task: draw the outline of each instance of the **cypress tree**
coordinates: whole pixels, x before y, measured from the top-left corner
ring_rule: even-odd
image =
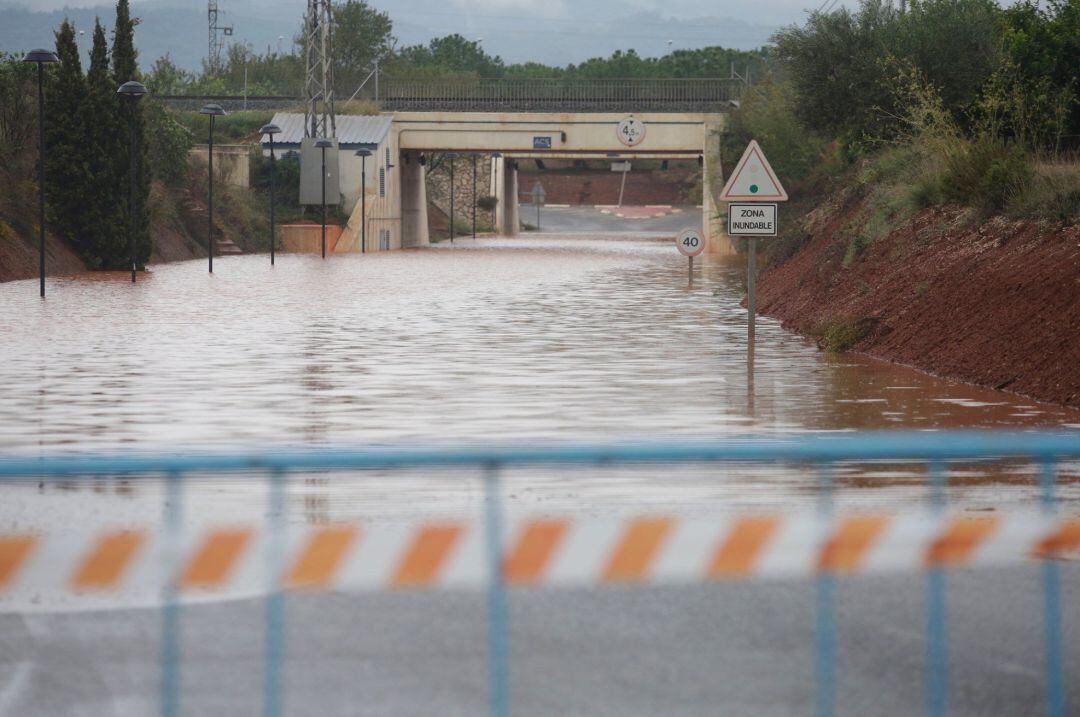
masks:
[[[141,108],[141,101],[120,101],[119,115],[125,140],[118,167],[120,176],[124,176],[124,218],[127,222],[130,202],[126,199],[130,184],[130,145],[131,123],[134,123],[136,149],[136,195],[135,226],[138,263],[141,268],[149,261],[153,249],[150,231],[149,201],[150,187],[150,175],[144,118]],[[140,78],[137,63],[137,52],[134,46],[134,29],[139,20],[131,18],[128,0],[118,0],[116,8],[116,22],[114,30],[112,56],[113,78],[117,87],[122,83]]]
[[[93,191],[94,178],[89,174],[84,157],[86,146],[85,127],[83,119],[87,92],[73,25],[66,18],[56,35],[56,51],[61,63],[50,72],[46,97],[46,177],[49,219],[57,235],[82,255],[89,259],[83,231],[83,209],[89,193]]]
[[[94,190],[86,206],[87,237],[94,268],[109,269],[122,269],[128,265],[127,246],[128,169],[127,164],[128,130],[121,122],[119,100],[116,94],[117,85],[110,70],[108,45],[105,29],[98,18],[95,25],[90,65],[87,80],[87,101],[84,116],[87,140],[85,155],[90,173],[95,182]]]

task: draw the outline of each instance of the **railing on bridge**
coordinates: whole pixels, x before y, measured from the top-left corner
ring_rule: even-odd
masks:
[[[384,109],[399,111],[534,111],[569,112],[678,112],[725,111],[731,108],[730,101],[738,99],[744,86],[742,80],[720,79],[519,79],[513,78],[446,80],[423,80],[386,78],[381,82],[379,102]]]
[[[374,83],[369,82],[356,95],[358,99],[377,100],[382,110],[389,111],[652,112],[718,112],[731,110],[733,101],[740,97],[745,85],[741,79],[714,78],[566,79],[520,78],[461,78],[424,80],[384,77],[380,80],[377,97]],[[244,109],[299,109],[303,106],[299,96],[169,96],[161,97],[171,106],[183,109],[198,109],[202,103],[212,101],[223,105],[229,111]]]
[[[1080,518],[1057,515],[1056,475],[1064,461],[1072,475],[1080,458],[1080,433],[878,433],[655,443],[477,448],[432,448],[315,449],[275,453],[21,457],[0,458],[0,481],[80,480],[165,478],[163,523],[151,539],[136,531],[96,533],[96,547],[74,544],[69,535],[49,546],[45,535],[0,529],[0,595],[27,574],[27,580],[55,579],[61,584],[101,589],[118,585],[128,573],[157,575],[162,580],[161,713],[180,715],[181,679],[180,599],[193,587],[212,587],[246,548],[261,571],[245,573],[262,581],[266,593],[264,715],[282,714],[286,607],[283,591],[292,588],[378,589],[385,587],[481,586],[486,590],[490,714],[499,717],[510,713],[507,587],[541,584],[555,543],[570,531],[571,520],[505,521],[501,471],[510,468],[712,464],[745,465],[786,464],[818,473],[819,504],[814,522],[795,521],[785,540],[769,538],[781,520],[750,522],[721,517],[620,519],[622,532],[608,556],[592,556],[607,569],[580,572],[587,559],[566,550],[580,575],[568,583],[692,582],[751,576],[752,561],[738,551],[756,551],[772,539],[771,550],[796,552],[784,574],[812,575],[817,583],[816,647],[817,715],[833,715],[836,686],[836,580],[861,568],[874,542],[887,532],[892,538],[883,563],[897,569],[926,569],[926,713],[943,716],[947,709],[946,568],[968,564],[997,530],[996,551],[1004,545],[1016,549],[1015,559],[1042,558],[1046,712],[1053,717],[1065,715],[1059,567],[1055,557],[1080,548]],[[387,572],[388,556],[364,554],[362,532],[345,524],[299,528],[289,522],[285,498],[288,481],[302,476],[410,469],[475,469],[485,489],[481,520],[394,528],[373,542],[402,562],[384,583],[372,584],[370,560]],[[833,514],[834,468],[878,463],[925,463],[929,514],[911,519],[836,518]],[[1013,522],[1000,515],[950,517],[945,510],[948,466],[984,461],[1034,463],[1041,511]],[[261,476],[269,481],[268,513],[260,531],[193,536],[185,532],[181,514],[187,475]],[[138,560],[155,561],[158,571],[133,570]],[[60,563],[70,559],[73,565],[31,565],[34,561]],[[378,534],[379,526],[367,526],[363,535]],[[190,556],[181,546],[202,545]],[[619,535],[609,524],[600,534]]]

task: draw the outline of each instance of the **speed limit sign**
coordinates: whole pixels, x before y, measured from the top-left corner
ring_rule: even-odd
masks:
[[[705,250],[705,244],[702,232],[696,229],[690,228],[684,230],[677,236],[676,241],[677,248],[683,255],[691,258],[699,255]]]

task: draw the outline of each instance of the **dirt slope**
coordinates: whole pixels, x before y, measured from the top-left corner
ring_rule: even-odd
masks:
[[[843,264],[851,236],[850,225],[862,209],[857,201],[850,207],[827,207],[808,217],[809,240],[795,256],[765,272],[759,283],[759,311],[806,335],[817,335],[828,322],[852,321],[864,334],[853,350],[971,383],[1011,391],[1045,401],[1080,407],[1080,227],[994,218],[983,224],[971,223],[956,209],[927,209],[864,250],[848,267]]]

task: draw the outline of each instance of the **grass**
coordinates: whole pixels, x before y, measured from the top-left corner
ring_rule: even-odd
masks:
[[[1032,179],[1026,191],[1008,204],[1007,213],[1011,216],[1021,217],[1030,216],[1060,221],[1064,223],[1074,223],[1080,220],[1080,158],[1045,161],[1038,161],[1034,163]]]
[[[233,112],[215,119],[215,143],[237,143],[258,138],[258,130],[272,119],[273,112],[255,110]],[[177,122],[191,131],[197,144],[204,144],[208,142],[209,134],[209,116],[193,111],[175,111],[171,114]]]
[[[854,347],[866,334],[866,329],[862,326],[864,322],[854,318],[843,318],[826,323],[820,330],[820,345],[827,351],[831,353],[843,353]]]

